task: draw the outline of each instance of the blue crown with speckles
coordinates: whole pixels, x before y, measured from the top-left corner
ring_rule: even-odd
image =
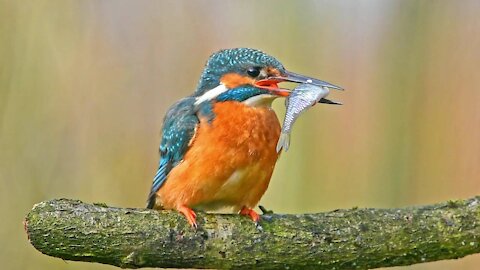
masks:
[[[249,48],[235,48],[233,49],[229,49],[221,50],[211,55],[205,66],[194,95],[197,96],[202,95],[204,92],[214,88],[220,84],[220,79],[222,75],[233,72],[241,74],[245,73],[246,68],[253,66],[271,66],[281,71],[285,70],[283,66],[277,59],[258,50]]]

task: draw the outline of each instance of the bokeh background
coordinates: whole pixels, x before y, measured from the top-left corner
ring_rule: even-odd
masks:
[[[157,165],[161,123],[168,106],[180,98],[192,93],[205,62],[211,53],[221,48],[250,47],[261,49],[279,58],[289,70],[323,79],[346,88],[345,92],[332,93],[331,98],[344,102],[344,106],[316,106],[296,122],[293,134],[292,148],[278,162],[271,184],[261,204],[283,213],[316,212],[348,207],[400,207],[469,197],[480,194],[480,1],[231,1],[0,1],[0,206],[2,218],[0,225],[0,269],[115,269],[104,265],[63,261],[42,255],[30,246],[23,231],[22,220],[33,204],[45,200],[64,197],[125,207],[143,207]],[[480,269],[480,254],[455,261],[438,262],[397,269]],[[276,101],[275,106],[281,120],[284,112],[283,101]]]

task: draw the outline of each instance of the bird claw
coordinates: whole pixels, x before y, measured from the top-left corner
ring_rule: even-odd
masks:
[[[252,209],[247,207],[243,207],[240,211],[240,215],[242,215],[249,216],[252,220],[253,221],[257,224],[260,219],[260,215],[257,213]]]
[[[180,213],[184,215],[187,220],[188,223],[195,229],[197,229],[196,217],[196,213],[191,209],[186,206],[182,206],[177,209]]]
[[[267,210],[264,206],[260,205],[259,205],[260,210],[261,210],[263,215],[267,215],[274,214],[273,210]]]

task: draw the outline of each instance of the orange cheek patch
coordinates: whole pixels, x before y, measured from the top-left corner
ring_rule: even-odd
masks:
[[[266,70],[269,77],[276,77],[281,76],[281,72],[277,69],[272,67],[267,67],[267,70]]]
[[[230,89],[235,88],[241,85],[247,85],[245,84],[254,85],[255,81],[255,80],[249,77],[234,73],[229,73],[224,75],[223,75],[220,80],[226,87]]]

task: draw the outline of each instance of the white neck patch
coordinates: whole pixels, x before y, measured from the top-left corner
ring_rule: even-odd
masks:
[[[245,105],[255,107],[271,107],[273,100],[277,98],[278,97],[273,95],[267,94],[263,94],[255,96],[254,96],[242,102],[245,104]]]
[[[197,105],[201,104],[202,102],[211,100],[215,98],[221,94],[227,91],[229,89],[223,84],[221,84],[216,87],[212,89],[207,91],[202,95],[198,97],[197,98],[194,104]]]

